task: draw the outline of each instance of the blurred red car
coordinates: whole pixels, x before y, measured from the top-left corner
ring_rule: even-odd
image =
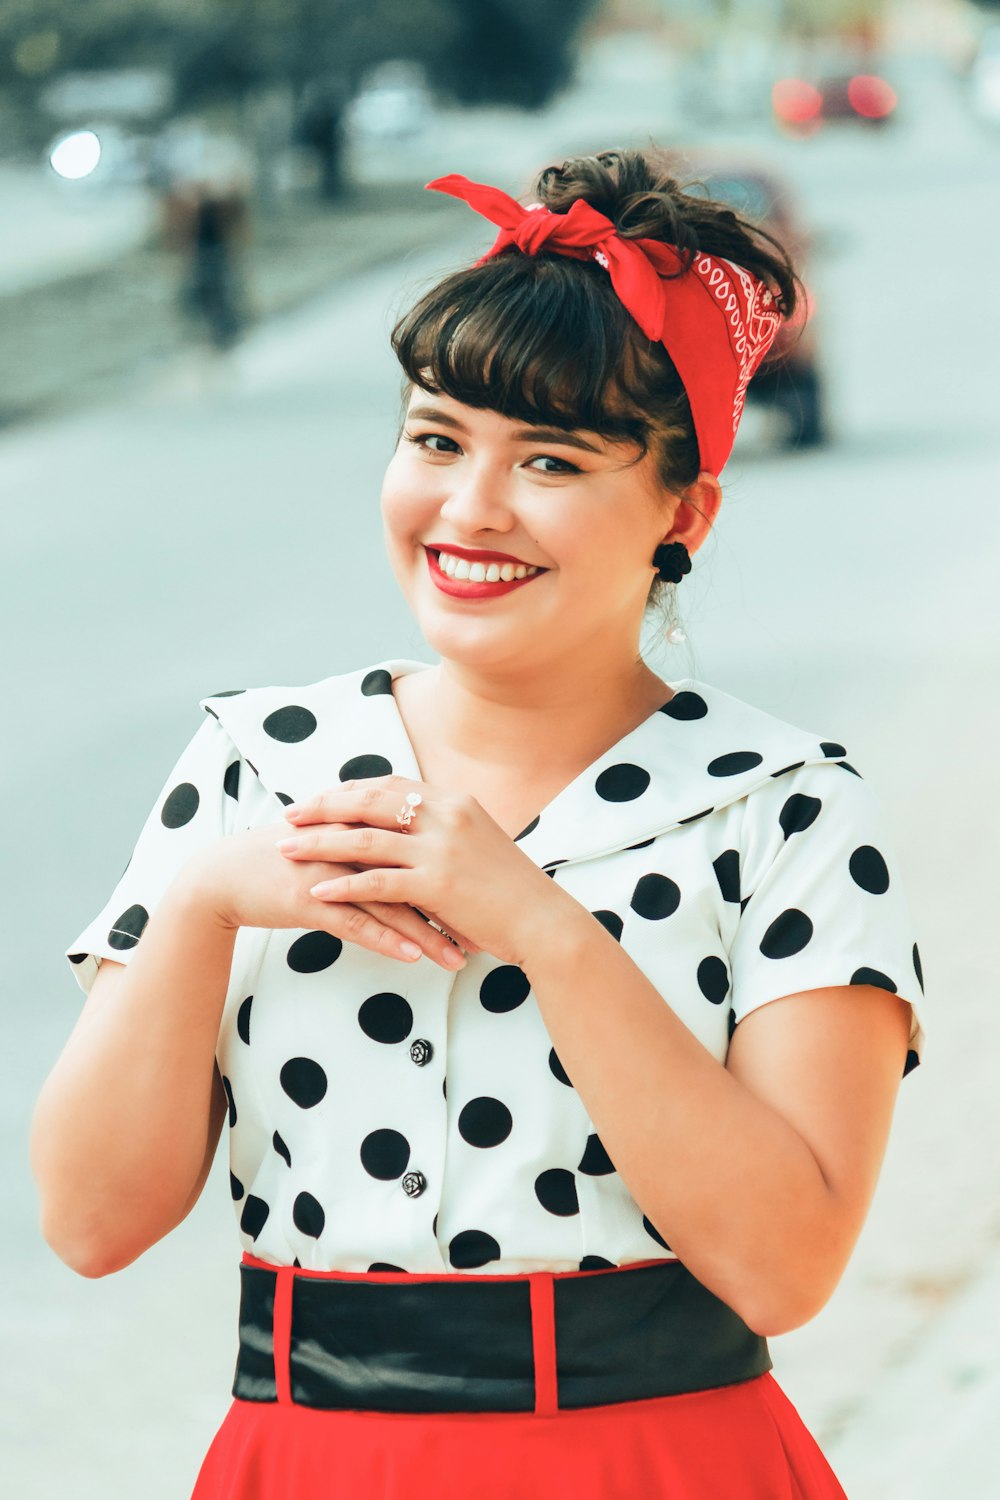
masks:
[[[897,94],[872,59],[866,59],[853,66],[844,64],[826,71],[820,76],[791,76],[777,80],[772,87],[771,102],[775,121],[788,133],[802,135],[813,134],[829,121],[851,120],[872,126],[883,126],[892,118],[898,102]]]
[[[676,156],[676,174],[685,189],[726,203],[742,216],[774,235],[787,248],[806,289],[806,299],[784,323],[747,389],[747,404],[776,408],[783,418],[782,446],[791,449],[819,446],[827,441],[818,331],[815,319],[815,300],[810,289],[809,261],[815,238],[806,225],[790,184],[768,163],[697,147]]]

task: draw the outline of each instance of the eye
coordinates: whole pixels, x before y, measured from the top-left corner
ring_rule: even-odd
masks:
[[[529,466],[538,463],[558,465],[554,468],[547,468],[537,471],[548,474],[576,474],[582,472],[577,466],[567,461],[551,455],[538,455],[529,461]]]
[[[421,433],[415,434],[404,432],[405,439],[410,443],[427,452],[445,454],[455,451],[459,451],[459,445],[453,440],[439,433]],[[449,448],[440,448],[428,445],[439,442],[452,445]]]

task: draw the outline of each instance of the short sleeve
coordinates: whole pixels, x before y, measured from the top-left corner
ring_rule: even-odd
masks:
[[[103,957],[127,964],[156,905],[185,862],[200,849],[234,830],[243,764],[237,747],[215,716],[208,714],[177,760],[141,830],[125,870],[104,906],[65,951],[75,977],[85,994],[89,992]]]
[[[734,1025],[768,1001],[812,989],[846,985],[873,985],[900,995],[911,1004],[911,1033],[903,1077],[919,1065],[923,1055],[925,1010],[923,972],[909,906],[886,812],[869,784],[844,764],[833,761],[799,767],[748,794],[741,837],[741,913],[730,949]]]

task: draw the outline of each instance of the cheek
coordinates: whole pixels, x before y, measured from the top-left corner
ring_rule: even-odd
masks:
[[[381,491],[380,506],[387,544],[403,547],[412,542],[414,534],[423,529],[429,515],[436,514],[438,506],[434,499],[433,488],[426,475],[421,473],[404,455],[396,455],[386,469]]]

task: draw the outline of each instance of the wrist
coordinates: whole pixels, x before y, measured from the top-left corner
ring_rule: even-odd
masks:
[[[183,906],[201,921],[217,927],[224,932],[236,933],[241,924],[233,906],[228,885],[224,877],[225,868],[218,849],[213,845],[200,851],[189,859],[175,877],[166,894],[172,904]]]
[[[516,936],[519,966],[526,971],[537,971],[552,964],[559,968],[567,957],[577,952],[581,942],[586,941],[595,927],[602,931],[588,910],[547,875],[543,875],[544,884],[533,899],[524,903],[519,918]]]

